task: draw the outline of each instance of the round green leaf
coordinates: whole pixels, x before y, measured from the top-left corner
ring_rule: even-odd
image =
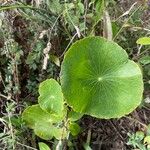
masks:
[[[150,45],[150,37],[141,37],[143,38],[139,38],[136,42],[137,44],[144,45]]]
[[[139,142],[143,140],[144,136],[144,133],[141,131],[137,131],[135,135],[135,139]]]
[[[99,37],[90,37],[80,40],[73,44],[66,54],[61,68],[61,78],[62,90],[65,98],[67,102],[75,111],[93,116],[100,118],[107,118],[105,119],[113,118],[117,118],[129,113],[133,111],[140,103],[142,98],[143,88],[142,76],[141,71],[137,64],[132,61],[128,59],[128,55],[120,46],[115,43]]]
[[[73,111],[69,111],[68,114],[68,119],[71,121],[76,121],[80,119],[81,117],[82,119],[83,114]]]
[[[66,137],[66,133],[65,130],[62,130],[64,129],[50,124],[49,123],[45,123],[44,126],[42,122],[38,124],[37,124],[34,129],[35,134],[41,138],[45,140],[49,140],[53,138],[54,137],[57,139],[65,138]]]
[[[69,129],[72,135],[75,136],[79,134],[81,130],[80,126],[76,123],[73,122],[69,124]]]
[[[42,109],[41,109],[39,105],[34,105],[32,106],[31,106],[26,109],[25,110],[22,115],[22,119],[25,121],[26,125],[30,127],[32,129],[34,129],[35,134],[41,138],[47,140],[49,140],[54,137],[58,139],[62,137],[62,134],[65,138],[66,134],[65,131],[63,134],[63,129],[61,128],[62,124],[62,120],[63,118],[56,115],[51,114],[46,112]]]
[[[42,150],[50,150],[49,146],[46,144],[42,142],[39,142],[38,145],[39,145],[39,149]]]
[[[38,99],[39,104],[42,109],[50,113],[52,113],[61,114],[63,110],[63,104],[64,104],[63,100],[63,96],[60,85],[59,85],[57,81],[53,79],[48,79],[44,81],[40,84],[39,89],[39,93],[40,95]]]
[[[150,144],[150,136],[146,136],[144,139],[144,143]]]
[[[144,65],[150,64],[150,56],[145,56],[143,57],[139,60],[141,64],[142,63]]]
[[[44,127],[45,124],[48,125],[46,124],[53,125],[51,124],[59,122],[63,119],[61,117],[54,115],[48,113],[42,110],[38,104],[37,105],[33,105],[25,109],[22,115],[22,118],[26,124],[28,126],[32,129],[34,129],[36,125],[42,123]]]

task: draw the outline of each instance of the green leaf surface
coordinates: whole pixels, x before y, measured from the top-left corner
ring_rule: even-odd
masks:
[[[146,136],[144,139],[144,143],[150,144],[150,136]]]
[[[125,115],[131,112],[140,104],[142,97],[143,89],[142,74],[140,69],[138,65],[132,61],[128,59],[128,55],[120,46],[113,42],[107,41],[106,39],[98,37],[90,37],[80,40],[73,44],[66,54],[61,68],[61,81],[63,93],[65,98],[67,102],[74,110],[78,112],[87,114],[95,117],[108,119],[111,118],[117,118]]]
[[[142,63],[144,65],[150,64],[150,56],[145,56],[143,57],[139,60],[141,64]]]
[[[95,0],[96,10],[96,11],[97,17],[96,15],[97,20],[101,20],[105,6],[105,0]]]
[[[63,104],[64,104],[63,100],[63,96],[60,85],[59,85],[57,81],[53,79],[48,79],[44,81],[40,84],[39,89],[39,93],[40,95],[38,99],[39,104],[42,109],[50,113],[58,114],[62,114],[63,108]]]
[[[24,120],[27,126],[28,126],[32,129],[34,129],[36,125],[41,123],[42,121],[43,126],[46,124],[52,125],[54,123],[61,121],[62,118],[58,116],[50,114],[42,110],[38,104],[37,105],[33,105],[25,109],[22,115],[22,119]]]
[[[144,133],[141,131],[137,131],[135,135],[135,139],[139,142],[143,140],[144,138]]]
[[[83,145],[85,150],[91,150],[93,149],[89,146],[90,145],[86,143]]]
[[[60,62],[59,57],[58,57],[54,55],[50,55],[50,59],[53,63],[59,67],[60,67]]]
[[[62,125],[62,120],[61,116],[57,116],[46,112],[41,109],[39,105],[34,105],[32,106],[31,106],[26,109],[25,110],[22,115],[22,118],[26,124],[29,128],[34,129],[35,134],[41,138],[47,140],[49,140],[54,137],[58,139],[61,137],[62,133],[63,132],[61,127],[58,127]],[[64,136],[66,136],[65,134]]]
[[[150,136],[150,124],[148,124],[146,134],[148,136]]]
[[[142,45],[150,45],[150,37],[141,37],[143,38],[139,38],[136,43]]]
[[[53,125],[48,123],[44,123],[44,125],[42,122],[38,124],[37,123],[34,129],[35,134],[41,138],[45,140],[49,140],[53,138],[54,136],[56,139],[60,139],[66,137],[66,134],[63,130],[63,128],[57,127]]]
[[[78,5],[79,10],[81,14],[84,14],[84,7],[83,3],[79,2]]]
[[[94,28],[101,19],[102,19],[103,13],[105,9],[105,1],[103,0],[97,0],[93,1],[95,2],[95,15],[93,17],[94,21],[93,19],[93,26]]]
[[[68,116],[69,120],[72,121],[76,121],[80,119],[83,115],[83,114],[73,111],[69,111]]]
[[[36,105],[34,105],[30,106],[24,110],[23,114],[22,115],[23,120],[25,121],[26,125],[33,129],[35,126],[37,124],[41,122],[43,122],[44,124],[45,121],[51,123],[52,123],[52,121],[49,114],[44,112],[40,107],[38,104]]]
[[[39,150],[50,150],[49,146],[46,144],[42,142],[40,142],[38,143],[39,147]]]
[[[69,129],[70,131],[73,136],[75,136],[79,134],[81,130],[80,126],[76,123],[72,122],[71,124],[70,122]]]
[[[61,13],[62,9],[62,7],[59,1],[60,0],[46,0],[47,5],[49,9],[52,13],[57,14]]]

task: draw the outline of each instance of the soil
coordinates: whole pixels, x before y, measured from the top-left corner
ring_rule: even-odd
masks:
[[[150,118],[150,109],[148,108],[142,108],[144,109],[139,109],[134,111],[133,113],[126,117],[124,117],[120,119],[114,119],[106,120],[102,119],[102,120],[94,118],[87,116],[83,117],[83,118],[81,121],[81,126],[83,129],[82,133],[80,134],[78,139],[77,144],[78,145],[80,150],[83,150],[83,146],[78,143],[84,143],[86,140],[89,131],[91,132],[91,136],[90,145],[92,148],[92,150],[131,150],[131,147],[127,145],[128,140],[128,136],[127,133],[134,133],[137,131],[141,131],[146,132],[146,127],[144,126],[150,123],[150,120],[147,118]]]

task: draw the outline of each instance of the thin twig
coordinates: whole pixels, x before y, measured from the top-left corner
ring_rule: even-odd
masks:
[[[14,102],[16,101],[11,98],[0,93],[0,97],[4,98],[8,100],[10,100]]]
[[[111,120],[109,120],[109,121],[115,130],[118,134],[122,141],[124,140],[124,139],[120,133]]]
[[[105,10],[103,18],[103,37],[104,37],[111,41],[113,36],[112,27],[111,19],[110,18],[109,14],[107,10]]]
[[[66,13],[71,23],[75,29],[78,36],[80,39],[81,35],[80,30],[77,25],[74,24],[73,20],[72,20],[68,10],[67,5],[66,6],[67,1],[65,0],[65,5]]]
[[[0,71],[0,80],[2,83],[4,87],[5,89],[6,87],[6,86],[2,76],[2,73]]]
[[[134,118],[128,117],[129,116],[124,116],[124,118],[126,118],[130,120],[134,120],[132,121],[136,122],[141,125],[147,129],[147,125]]]
[[[90,145],[91,137],[91,129],[89,129],[88,132],[86,143],[86,144]]]
[[[85,9],[84,18],[84,36],[86,33],[86,23],[87,19],[86,15],[87,17],[88,5],[88,0],[85,0],[84,4],[85,2],[85,7],[84,11]]]
[[[11,114],[8,108],[7,115],[8,113],[8,117],[9,123],[8,121],[8,126],[10,130],[10,132],[11,138],[13,142],[12,141],[12,146],[13,150],[15,150],[15,142],[14,144],[15,140],[15,136],[13,130],[13,126],[11,120]]]
[[[124,23],[118,32],[113,39],[114,41],[117,37],[122,31],[124,27],[135,13],[141,8],[142,4],[136,9],[135,10]]]
[[[24,8],[29,9],[43,11],[41,12],[46,13],[48,12],[44,9],[39,8],[30,6],[31,5],[21,5],[17,4],[19,5],[14,5],[2,6],[0,7],[0,11],[8,10],[11,9]],[[54,16],[56,16],[56,15],[50,12],[48,13]]]
[[[64,51],[60,57],[60,58],[63,57],[69,47],[70,46],[77,35],[77,34],[76,32],[72,38]]]
[[[128,9],[130,10],[128,10],[116,19],[114,20],[117,21],[121,18],[127,15],[131,12],[134,7],[138,2],[134,2],[136,3],[132,4],[130,8]]]
[[[17,142],[17,144],[27,148],[33,150],[38,150],[35,148],[31,147],[27,145],[25,145],[19,142]]]
[[[52,32],[55,26],[58,21],[59,17],[60,18],[62,14],[62,12],[56,19],[54,23],[51,28],[50,33],[50,38],[51,40]]]

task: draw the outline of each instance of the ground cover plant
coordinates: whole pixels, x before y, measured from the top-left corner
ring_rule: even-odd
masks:
[[[61,72],[61,76],[62,92],[60,86],[55,80],[51,79],[45,81],[40,84],[39,91],[40,95],[38,99],[39,105],[34,105],[26,109],[23,114],[23,119],[30,128],[34,129],[35,134],[46,140],[51,139],[53,136],[61,140],[67,137],[69,134],[67,130],[73,131],[72,135],[77,135],[79,127],[77,128],[78,125],[74,126],[74,122],[69,122],[70,118],[67,117],[67,107],[64,106],[63,95],[64,93],[64,97],[69,106],[77,113],[86,114],[99,118],[103,118],[107,119],[114,118],[118,118],[133,111],[140,103],[142,98],[143,88],[142,74],[139,66],[132,61],[128,60],[128,56],[124,50],[116,44],[105,39],[97,37],[90,37],[79,41],[74,44],[68,51],[62,64]],[[63,147],[62,143],[59,147]]]
[[[149,111],[150,81],[150,58],[149,52],[150,46],[149,5],[149,1],[129,1],[117,0],[115,1],[99,0],[86,1],[78,0],[73,1],[69,0],[61,1],[45,0],[21,0],[17,1],[13,0],[5,1],[0,1],[0,149],[7,150],[32,150],[68,149],[72,150],[89,149],[95,150],[102,149],[111,150],[134,149],[145,150],[149,149],[149,119],[150,115]]]

